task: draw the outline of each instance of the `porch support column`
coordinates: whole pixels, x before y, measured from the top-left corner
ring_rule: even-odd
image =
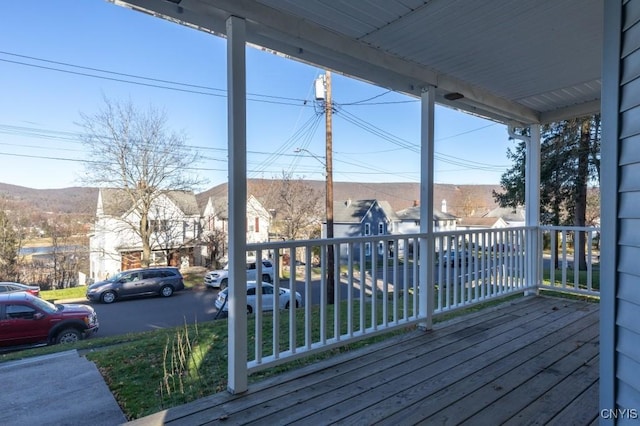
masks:
[[[539,228],[540,224],[540,192],[541,146],[540,125],[530,125],[530,137],[526,140],[525,191],[525,225],[527,226],[526,237],[526,251],[525,278],[527,286],[535,287],[536,291],[528,291],[524,294],[537,294],[537,289],[540,283],[540,272],[542,251],[540,242],[542,234]]]
[[[227,42],[228,127],[228,164],[229,182],[228,186],[229,220],[228,226],[229,248],[228,335],[228,391],[233,394],[245,392],[248,386],[247,359],[246,266],[246,206],[247,202],[246,153],[246,59],[245,55],[246,33],[246,21],[240,18],[232,16],[226,20]]]
[[[433,324],[434,298],[434,290],[435,286],[433,268],[435,257],[434,251],[433,220],[433,212],[434,198],[433,194],[434,180],[434,125],[435,89],[432,85],[422,90],[421,99],[421,142],[420,167],[421,171],[420,186],[420,233],[427,234],[426,238],[420,238],[419,263],[419,308],[421,316],[426,314],[426,322],[419,324],[421,328],[428,330],[432,328]]]

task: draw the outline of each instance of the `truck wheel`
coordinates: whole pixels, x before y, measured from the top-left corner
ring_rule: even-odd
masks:
[[[61,330],[56,337],[56,343],[61,344],[75,343],[81,339],[81,333],[77,329],[71,328]]]
[[[228,281],[225,277],[220,283],[220,287],[219,287],[221,291],[227,288],[228,286]]]

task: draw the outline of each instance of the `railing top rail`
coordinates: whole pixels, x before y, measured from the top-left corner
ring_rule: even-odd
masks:
[[[583,231],[600,232],[600,227],[584,226],[563,226],[541,225],[539,228],[542,230],[556,230],[560,231],[564,230],[569,231]]]
[[[425,233],[413,233],[409,234],[389,234],[362,236],[344,237],[329,239],[324,238],[320,239],[298,240],[274,241],[259,243],[253,243],[247,244],[247,250],[253,250],[266,247],[275,249],[282,248],[292,248],[304,246],[317,246],[329,244],[340,244],[377,241],[385,240],[386,241],[393,240],[397,241],[406,239],[419,238],[425,238],[429,235]]]
[[[251,250],[262,249],[267,247],[271,249],[286,249],[304,246],[314,246],[327,245],[329,241],[333,244],[341,244],[378,241],[384,240],[387,241],[397,241],[406,239],[427,238],[428,233],[405,233],[401,234],[389,234],[333,238],[332,240],[325,239],[290,240],[280,241],[273,241],[247,244],[247,250]],[[432,233],[434,237],[447,236],[459,236],[471,234],[482,234],[502,232],[514,232],[524,230],[531,230],[539,228],[534,226],[524,226],[520,227],[512,227],[488,229],[480,229],[458,230],[440,231]]]

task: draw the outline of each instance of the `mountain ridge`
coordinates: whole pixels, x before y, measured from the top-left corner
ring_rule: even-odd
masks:
[[[0,196],[10,200],[16,205],[45,212],[60,213],[94,214],[97,202],[98,188],[77,186],[65,188],[49,189],[37,189],[10,184],[0,183]],[[384,183],[356,182],[334,182],[334,202],[363,199],[376,199],[389,202],[395,212],[419,204],[420,184],[412,182]],[[483,213],[498,206],[492,195],[493,191],[501,191],[500,185],[472,185],[434,184],[434,205],[437,210],[443,210],[443,200],[446,201],[446,211],[458,216]],[[196,198],[200,207],[204,207],[209,197],[226,196],[228,183],[223,183],[196,194]],[[257,191],[275,180],[271,179],[248,179],[248,194],[253,195],[260,200],[261,196]],[[325,180],[305,180],[306,183],[324,197]],[[278,206],[264,206],[272,209]]]

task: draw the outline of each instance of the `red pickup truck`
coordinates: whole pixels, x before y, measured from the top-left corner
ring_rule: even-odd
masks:
[[[0,347],[42,344],[67,343],[75,342],[97,332],[99,327],[98,319],[94,309],[90,306],[78,304],[53,304],[25,292],[10,292],[0,294]]]

